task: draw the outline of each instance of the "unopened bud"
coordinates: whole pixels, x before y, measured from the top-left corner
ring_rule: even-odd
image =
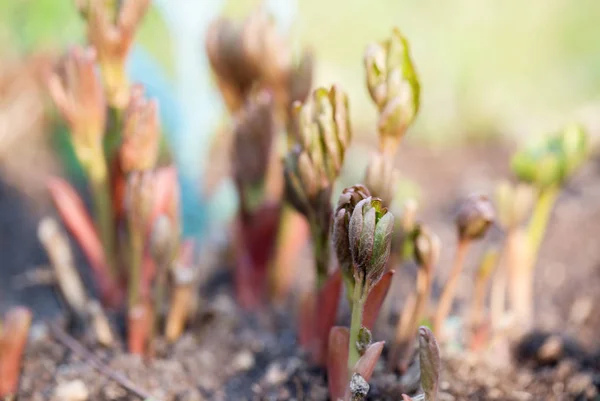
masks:
[[[420,85],[411,58],[408,42],[398,29],[394,29],[390,38],[380,43],[368,46],[364,56],[368,88],[372,98],[377,105],[380,113],[378,124],[380,136],[380,150],[385,153],[394,154],[406,130],[413,122],[419,109],[420,101]]]
[[[355,207],[360,201],[369,197],[369,191],[363,186],[359,184],[345,189],[344,189],[338,201],[335,213],[333,227],[333,242],[339,264],[343,274],[351,280],[353,280],[352,263],[352,257],[350,249],[349,234],[348,228],[350,219]]]
[[[419,225],[415,230],[414,235],[413,246],[415,259],[419,266],[429,269],[433,268],[438,263],[441,245],[441,242],[438,236],[423,225]]]
[[[149,171],[130,172],[127,183],[126,192],[126,211],[130,220],[132,229],[136,230],[138,234],[143,235],[146,231],[147,226],[149,222],[150,213],[152,209],[154,196],[154,177],[153,172]]]
[[[160,127],[158,104],[155,100],[149,100],[144,97],[144,89],[141,85],[137,85],[132,88],[129,103],[125,113],[123,132],[123,140],[119,152],[121,167],[126,174],[132,171],[148,170],[155,167],[158,157],[159,149]]]
[[[365,280],[368,288],[372,288],[379,280],[383,274],[390,254],[394,217],[387,209],[382,206],[381,200],[369,197],[359,202],[356,206],[350,219],[349,228],[349,236],[351,253],[355,270],[354,275],[356,281]]]
[[[471,240],[483,237],[493,222],[495,217],[495,213],[492,204],[486,195],[480,194],[471,194],[460,206],[457,215],[456,222],[460,239]]]
[[[357,349],[360,355],[362,356],[366,351],[371,344],[372,342],[372,335],[369,329],[363,326],[364,327],[361,327],[358,334],[358,338],[356,344]]]
[[[439,348],[436,340],[430,329],[425,326],[421,326],[419,329],[419,354],[421,377],[421,386],[425,395],[425,400],[430,401],[436,401],[439,385],[439,379],[441,363]]]
[[[233,142],[233,172],[235,180],[240,190],[244,190],[246,185],[259,185],[263,184],[266,176],[271,153],[272,144],[275,136],[274,106],[271,94],[266,91],[262,91],[249,99],[239,113],[235,124]]]

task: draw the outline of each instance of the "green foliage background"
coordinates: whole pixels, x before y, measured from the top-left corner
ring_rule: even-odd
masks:
[[[409,141],[423,139],[444,143],[464,138],[479,138],[499,134],[515,135],[546,130],[570,120],[583,108],[600,103],[600,2],[596,0],[452,0],[448,1],[430,0],[298,0],[299,14],[294,31],[296,42],[311,45],[318,56],[317,84],[340,83],[350,92],[354,123],[358,131],[371,132],[376,112],[367,95],[363,79],[362,53],[367,42],[386,37],[394,25],[399,26],[411,41],[415,61],[421,76],[423,92],[423,109]],[[54,48],[82,40],[82,26],[71,0],[9,0],[0,2],[0,53]],[[173,71],[168,32],[158,12],[153,10],[145,21],[139,38],[141,45],[157,58],[168,71]],[[243,15],[257,0],[227,0],[225,10],[231,15]]]

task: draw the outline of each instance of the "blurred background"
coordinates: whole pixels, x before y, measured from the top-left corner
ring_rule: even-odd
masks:
[[[340,84],[350,93],[353,129],[359,141],[375,141],[375,110],[365,88],[362,55],[367,43],[386,37],[394,26],[398,26],[409,39],[422,84],[422,107],[415,126],[405,139],[412,144],[442,150],[491,138],[512,143],[547,133],[573,120],[585,123],[594,136],[600,126],[600,23],[600,1],[579,0],[576,6],[570,0],[544,0],[488,2],[473,0],[434,1],[378,0],[377,4],[364,0],[273,0],[265,2],[284,30],[289,31],[299,52],[306,45],[316,52],[316,85]],[[151,96],[159,97],[163,124],[181,171],[187,227],[192,233],[206,227],[204,211],[213,206],[197,203],[211,139],[226,117],[220,98],[213,85],[204,54],[203,33],[209,21],[220,13],[242,17],[259,2],[255,0],[156,0],[142,27],[129,67],[133,80],[144,82]],[[40,197],[45,175],[63,169],[74,178],[79,174],[59,119],[53,118],[43,83],[43,73],[68,45],[84,41],[83,23],[71,0],[10,0],[0,2],[0,167],[6,179],[36,198]],[[233,191],[224,184],[216,197],[223,215],[235,210]],[[366,159],[357,163],[357,172],[366,164]],[[55,148],[62,159],[57,161]]]

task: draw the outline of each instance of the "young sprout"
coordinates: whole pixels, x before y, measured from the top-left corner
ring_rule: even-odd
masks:
[[[390,38],[379,43],[373,43],[367,47],[364,57],[368,90],[379,111],[378,127],[380,138],[380,153],[394,156],[399,144],[407,129],[413,122],[418,112],[420,103],[420,86],[417,74],[413,65],[407,40],[396,27],[392,32]]]
[[[439,389],[439,379],[441,367],[441,363],[439,347],[435,338],[430,329],[422,325],[419,329],[419,346],[420,380],[423,393],[413,400],[436,401]],[[411,401],[414,399],[404,394],[402,396],[404,401]]]
[[[393,215],[384,208],[379,199],[368,197],[357,204],[352,213],[348,226],[350,252],[352,257],[354,285],[352,299],[352,312],[348,361],[349,371],[352,371],[360,356],[357,345],[360,331],[363,326],[363,310],[365,302],[370,292],[384,274],[390,252],[392,234],[394,219]]]
[[[129,254],[130,258],[128,277],[128,294],[129,322],[138,329],[134,330],[130,327],[129,335],[144,335],[144,340],[130,339],[130,344],[143,344],[147,341],[148,331],[151,327],[151,309],[146,299],[149,290],[145,286],[143,274],[144,252],[146,248],[147,236],[150,226],[150,216],[154,200],[155,177],[152,171],[135,171],[130,174],[127,181],[126,198],[126,209],[128,233],[130,242]]]
[[[285,191],[287,200],[308,220],[313,244],[317,276],[317,288],[321,288],[327,279],[329,260],[329,239],[332,216],[330,201],[334,182],[338,177],[351,136],[349,120],[347,95],[337,86],[332,86],[330,90],[323,88],[316,89],[304,105],[296,105],[295,116],[297,120],[299,142],[285,157]]]
[[[588,137],[583,128],[577,125],[572,125],[567,127],[561,132],[532,147],[523,149],[512,158],[511,166],[520,181],[528,183],[534,186],[537,192],[532,215],[527,228],[527,246],[515,243],[519,250],[515,252],[520,262],[526,263],[525,272],[520,274],[519,280],[523,280],[514,296],[518,297],[519,307],[517,312],[520,316],[520,320],[525,322],[532,314],[532,295],[531,288],[533,271],[552,211],[562,186],[587,158],[589,151]]]
[[[133,43],[135,34],[150,4],[150,0],[127,0],[121,1],[89,0],[78,0],[77,3],[82,14],[87,21],[87,34],[89,43],[96,49],[110,105],[119,110],[123,110],[129,102],[129,85],[125,68],[128,56]]]
[[[115,241],[114,234],[115,230],[112,211],[110,187],[107,164],[104,153],[103,143],[106,125],[106,106],[103,89],[95,73],[96,52],[91,48],[73,48],[68,53],[55,73],[48,78],[48,87],[50,94],[70,129],[71,139],[75,153],[89,180],[92,194],[96,222],[111,274],[113,278],[117,276],[117,268],[115,258]]]
[[[416,228],[412,237],[413,241],[414,257],[418,265],[416,294],[414,296],[414,301],[406,306],[406,313],[403,313],[397,327],[396,332],[395,344],[390,361],[394,368],[399,367],[401,371],[405,371],[410,361],[412,346],[419,324],[425,316],[430,296],[433,279],[434,269],[439,259],[440,247],[440,242],[439,237],[430,231],[426,226],[419,224]]]
[[[3,322],[0,326],[0,399],[14,399],[17,393],[22,359],[28,337],[32,319],[32,315],[28,308],[22,307],[14,307],[8,311]]]
[[[133,86],[131,90],[130,101],[124,113],[123,130],[123,136],[119,151],[120,166],[124,173],[127,174],[133,171],[140,171],[154,168],[158,160],[160,132],[160,122],[158,104],[155,99],[146,99],[144,95],[144,90],[143,86],[138,84]]]
[[[490,321],[486,317],[485,309],[486,297],[488,290],[488,285],[498,263],[499,253],[495,247],[487,250],[482,259],[476,273],[474,288],[474,294],[471,302],[469,319],[471,328],[471,337],[470,344],[471,350],[476,351],[482,345],[486,345],[490,325]]]
[[[483,237],[493,222],[495,217],[494,209],[487,196],[480,194],[473,194],[466,199],[460,206],[457,215],[456,221],[458,232],[458,244],[453,266],[451,271],[450,276],[443,289],[434,318],[434,330],[439,336],[443,329],[443,325],[451,309],[459,279],[470,244],[474,241]]]
[[[493,327],[497,328],[501,326],[506,314],[506,295],[508,291],[509,303],[513,309],[526,308],[527,300],[518,294],[526,294],[528,290],[519,290],[524,286],[528,286],[532,278],[528,277],[529,268],[521,265],[519,256],[515,253],[522,246],[518,244],[516,237],[522,237],[521,226],[528,216],[534,200],[534,191],[530,184],[521,183],[514,185],[507,181],[502,181],[497,185],[496,192],[497,220],[506,235],[500,261],[493,278],[490,299],[491,323]]]

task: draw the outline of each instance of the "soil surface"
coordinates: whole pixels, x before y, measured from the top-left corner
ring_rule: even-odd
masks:
[[[443,366],[440,401],[461,400],[599,400],[600,376],[600,338],[596,334],[600,324],[600,309],[594,307],[600,298],[596,290],[600,284],[600,223],[600,180],[597,162],[588,162],[559,197],[541,252],[535,279],[536,331],[516,345],[498,339],[486,351],[472,352],[453,345],[442,349]],[[69,331],[112,370],[125,376],[160,400],[328,400],[326,372],[310,364],[296,343],[292,304],[259,313],[248,313],[239,309],[232,298],[228,269],[212,272],[202,286],[203,304],[191,327],[175,345],[157,343],[155,356],[151,361],[125,354],[122,343],[109,350],[92,346],[82,330]],[[37,218],[52,209],[31,210],[17,192],[5,186],[0,186],[0,302],[0,311],[16,303],[32,307],[38,319],[26,352],[19,396],[21,400],[56,400],[56,392],[80,380],[88,391],[90,400],[132,400],[139,399],[114,381],[95,371],[91,364],[56,340],[43,322],[56,322],[62,311],[50,285],[23,285],[23,272],[47,263],[35,235]],[[430,225],[442,239],[443,249],[434,288],[434,296],[446,279],[456,240],[452,220],[457,201],[472,191],[492,192],[497,180],[508,176],[508,161],[512,149],[501,144],[488,144],[461,148],[446,148],[440,152],[409,145],[403,147],[398,162],[402,174],[418,184],[424,195],[418,218]],[[370,383],[369,400],[399,400],[402,392],[417,394],[418,369],[414,364],[403,377],[386,371],[385,351]],[[381,317],[374,332],[374,340],[390,340],[398,310],[414,282],[415,266],[407,266],[397,270],[388,316]],[[503,239],[500,230],[495,228],[485,241],[476,245],[460,283],[456,308],[460,313],[472,293],[472,279],[477,259],[488,246]],[[554,344],[554,352],[542,360],[540,348]],[[339,324],[348,325],[347,311],[340,310]],[[115,318],[115,328],[123,334],[122,324]]]

